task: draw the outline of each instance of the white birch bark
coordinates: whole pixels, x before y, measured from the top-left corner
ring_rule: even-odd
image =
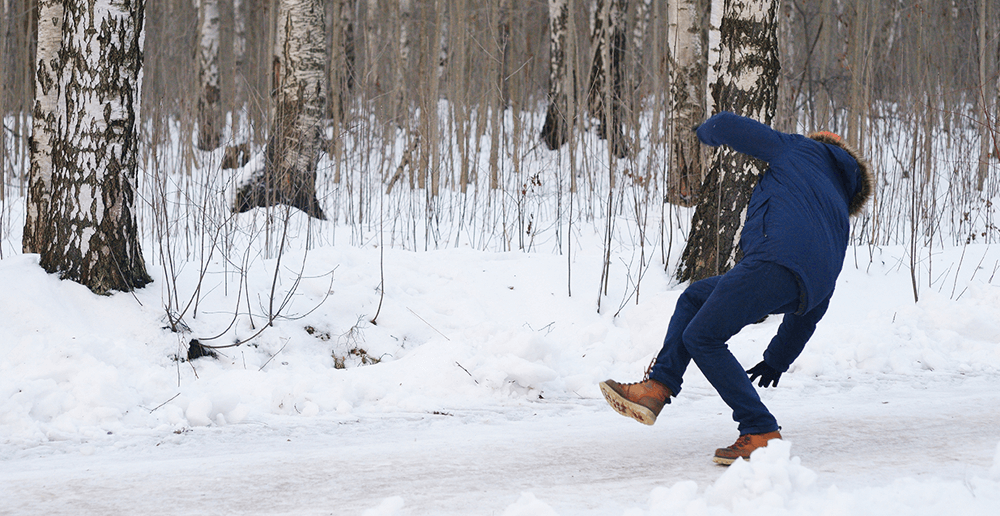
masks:
[[[244,104],[247,100],[246,95],[246,80],[244,76],[246,65],[247,41],[247,30],[246,23],[247,15],[244,0],[233,0],[233,55],[235,70],[235,104],[237,108],[237,113],[241,112]],[[236,132],[236,127],[240,117],[234,113],[234,136]]]
[[[635,23],[632,32],[632,42],[631,47],[634,51],[636,57],[636,61],[641,61],[638,58],[644,47],[651,14],[652,0],[636,0],[636,6]]]
[[[720,57],[716,66],[718,78],[712,89],[716,111],[730,111],[770,125],[776,109],[778,75],[780,71],[777,42],[777,0],[726,0],[720,30]],[[746,207],[759,175],[767,165],[724,146],[714,149],[708,175],[699,194],[699,203],[692,221],[691,231],[677,275],[680,280],[695,280],[724,273],[733,267],[740,258],[738,244],[746,213]]]
[[[328,79],[325,70],[325,13],[322,0],[281,0],[278,5],[277,26],[273,58],[274,114],[266,152],[265,169],[238,190],[234,208],[241,212],[254,208],[283,204],[300,209],[311,216],[322,219],[324,215],[316,198],[316,168],[322,146],[322,121],[327,97]]]
[[[138,288],[151,281],[146,272],[138,241],[138,231],[133,210],[138,160],[138,121],[142,57],[144,0],[65,0],[58,59],[48,60],[58,97],[58,110],[64,110],[65,123],[58,125],[50,145],[52,162],[49,219],[43,228],[44,238],[36,241],[42,267],[85,285],[97,293]]]
[[[600,121],[599,135],[608,141],[612,154],[621,159],[630,152],[621,127],[622,118],[622,92],[624,55],[626,43],[625,16],[628,4],[628,0],[598,0],[593,26],[591,67],[588,91],[588,107],[592,116]]]
[[[679,0],[668,3],[668,47],[670,52],[671,106],[670,112],[671,148],[668,175],[668,199],[673,203],[688,206],[693,205],[704,174],[704,164],[701,145],[692,129],[706,119],[706,98],[708,67],[708,28],[711,5],[708,0]]]
[[[398,62],[395,70],[396,110],[395,115],[402,125],[409,122],[403,120],[409,117],[408,97],[406,94],[407,86],[405,77],[409,67],[411,48],[410,26],[413,13],[412,0],[399,0],[398,7],[398,21],[399,31]]]
[[[220,99],[221,95],[219,61],[221,36],[220,32],[221,22],[218,0],[199,0],[199,38],[198,57],[200,90],[198,98],[198,132],[197,147],[203,150],[213,150],[220,145],[222,128]]]
[[[46,234],[51,198],[53,158],[53,142],[59,138],[65,115],[59,111],[59,96],[62,90],[62,65],[59,61],[58,51],[61,47],[63,12],[62,0],[40,0],[38,6],[39,14],[37,44],[37,65],[35,77],[35,100],[32,112],[33,126],[29,145],[30,151],[29,197],[26,203],[25,225],[21,242],[24,253],[40,253],[45,247]]]
[[[571,112],[572,106],[569,100],[569,93],[575,90],[571,82],[573,63],[566,57],[569,41],[568,25],[570,13],[569,8],[569,0],[549,0],[549,27],[550,31],[549,46],[550,53],[549,88],[549,103],[540,137],[550,150],[557,150],[568,140],[569,127],[572,123],[573,116]]]

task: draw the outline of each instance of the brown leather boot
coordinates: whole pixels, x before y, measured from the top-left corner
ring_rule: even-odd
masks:
[[[736,459],[741,458],[748,460],[751,453],[755,450],[761,447],[766,447],[769,440],[776,439],[781,439],[780,431],[776,431],[760,434],[748,434],[740,436],[734,444],[730,447],[717,449],[713,460],[716,464],[731,465]]]
[[[646,425],[652,425],[664,405],[670,403],[669,399],[672,394],[669,388],[654,380],[646,379],[640,382],[625,384],[620,384],[612,380],[607,380],[598,384],[605,398],[611,407],[620,414],[633,418]]]

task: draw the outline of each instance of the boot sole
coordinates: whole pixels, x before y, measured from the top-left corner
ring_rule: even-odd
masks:
[[[648,408],[628,400],[621,396],[605,382],[601,382],[599,386],[607,402],[615,411],[624,416],[632,418],[646,425],[654,425],[657,416]]]
[[[728,466],[734,463],[737,460],[734,458],[728,458],[724,457],[714,456],[712,460],[714,463]],[[743,458],[744,461],[749,459]]]

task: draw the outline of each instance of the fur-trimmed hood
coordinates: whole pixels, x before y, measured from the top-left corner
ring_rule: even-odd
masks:
[[[845,142],[838,135],[823,131],[809,134],[808,137],[816,141],[836,146],[842,149],[857,163],[858,177],[857,185],[848,206],[850,216],[855,216],[860,212],[872,194],[874,182],[869,162],[861,156],[859,152]],[[848,163],[841,162],[842,173],[847,174],[852,166]]]

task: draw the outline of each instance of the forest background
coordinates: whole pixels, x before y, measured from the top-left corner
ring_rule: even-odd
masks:
[[[898,514],[994,514],[1000,494],[998,309],[1000,162],[997,146],[1000,9],[995,0],[674,0],[419,0],[0,0],[0,465],[0,511],[54,514],[203,512],[212,505],[231,513],[337,511],[373,514],[458,514],[509,507],[505,514],[555,513],[636,514],[690,511],[732,513]],[[852,223],[851,243],[832,309],[779,389],[763,389],[762,397],[782,418],[788,445],[719,473],[708,454],[735,437],[725,405],[696,368],[688,368],[684,394],[652,430],[613,414],[595,386],[604,378],[636,379],[659,348],[666,320],[684,286],[678,277],[700,208],[697,184],[718,152],[690,143],[692,127],[716,110],[719,79],[726,76],[726,15],[752,14],[762,37],[748,61],[766,54],[776,85],[768,108],[751,114],[784,131],[833,130],[870,158],[876,177],[874,200]],[[43,255],[24,249],[32,203],[31,133],[37,121],[38,49],[43,9],[72,6],[77,19],[108,6],[144,6],[142,13],[116,11],[145,29],[133,165],[126,183],[135,189],[132,227],[149,286],[103,297],[42,267]],[[319,145],[312,157],[305,211],[280,203],[234,213],[240,191],[270,163],[284,53],[279,12],[291,5],[322,5],[321,65],[324,79]],[[735,336],[731,348],[742,364],[755,364],[780,323],[773,317]],[[712,25],[684,48],[678,26],[694,10]],[[592,71],[605,68],[614,59],[615,76],[594,86]],[[93,197],[63,193],[63,199],[94,207]],[[99,103],[73,113],[102,118]],[[725,174],[720,192],[742,191]],[[681,113],[699,103],[700,116]]]
[[[334,241],[337,226],[351,228],[349,240],[357,245],[384,234],[385,244],[414,250],[464,245],[489,250],[543,249],[570,254],[575,223],[583,223],[605,233],[608,248],[619,233],[644,250],[633,271],[638,279],[653,260],[670,270],[671,249],[685,243],[694,195],[671,161],[673,143],[690,134],[674,113],[680,82],[670,26],[681,3],[713,10],[716,23],[724,3],[580,0],[474,2],[470,0],[332,0],[325,2],[326,70],[330,85],[326,101],[324,155],[318,168],[317,197],[332,225],[311,225],[312,246]],[[871,159],[877,174],[875,203],[856,221],[852,239],[858,245],[910,244],[916,296],[918,276],[933,281],[930,251],[922,260],[916,249],[997,240],[995,200],[999,191],[997,129],[1000,8],[986,0],[867,1],[857,0],[788,0],[777,6],[779,75],[774,128],[792,133],[826,129],[842,134]],[[168,250],[154,253],[183,261],[200,257],[206,248],[192,244],[231,222],[232,193],[242,176],[221,171],[244,165],[264,148],[274,115],[272,104],[277,1],[154,0],[145,4],[145,48],[141,94],[139,226]],[[5,123],[0,151],[1,253],[11,253],[22,224],[11,207],[26,195],[38,10],[36,0],[3,0],[0,108]],[[611,144],[588,95],[589,73],[599,52],[595,26],[609,5],[627,28],[615,45],[622,70],[615,84],[617,132]],[[569,129],[557,152],[543,137],[552,93],[551,16],[565,8],[563,53],[568,64]],[[713,27],[707,84],[717,75],[718,27]],[[217,60],[218,83],[207,89],[204,76],[206,53]],[[713,113],[711,87],[706,89],[706,114]]]

